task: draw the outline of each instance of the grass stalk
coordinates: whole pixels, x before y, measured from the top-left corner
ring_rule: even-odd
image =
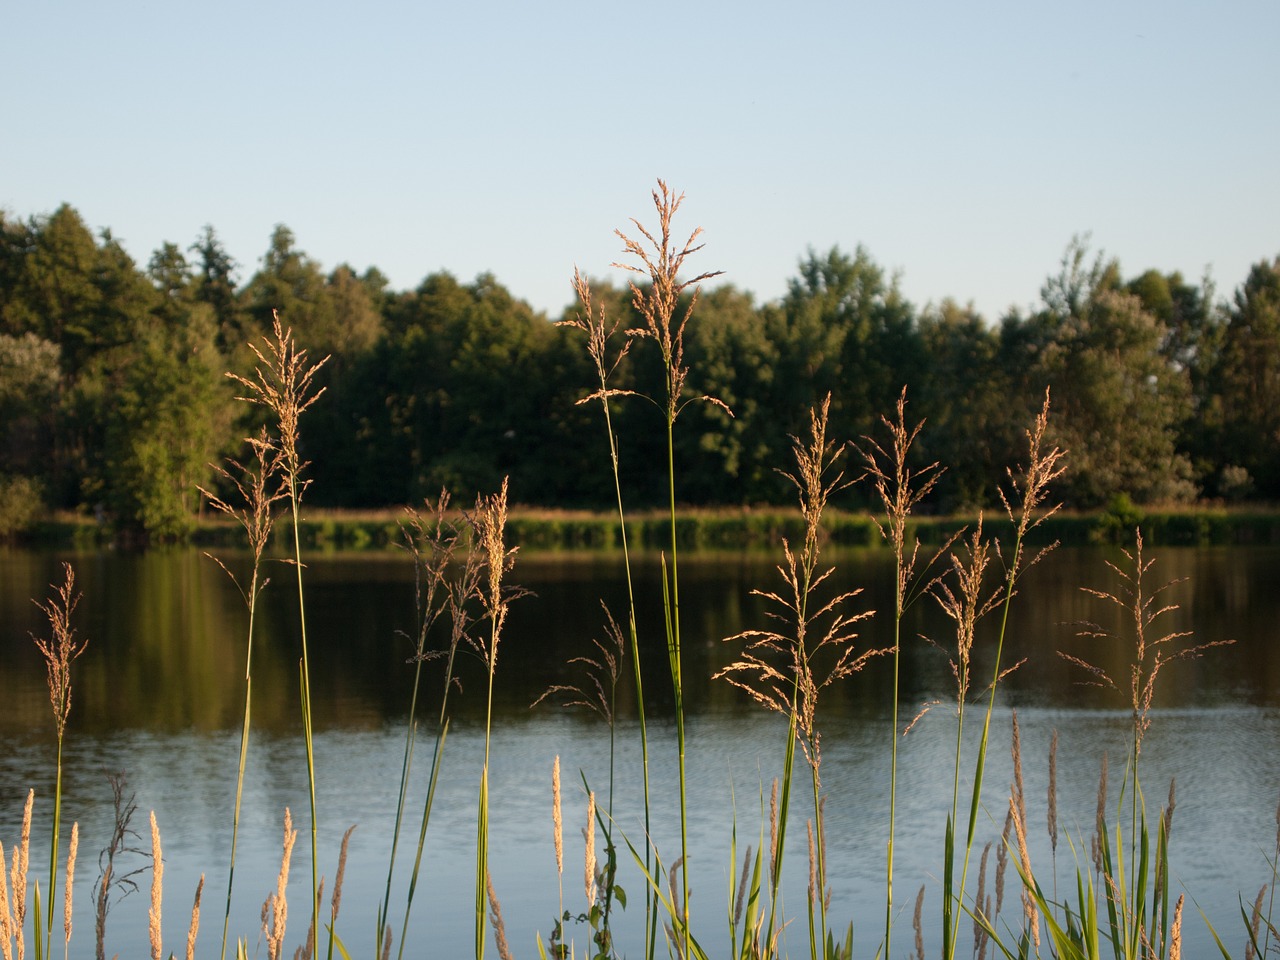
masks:
[[[683,956],[689,957],[690,942],[688,834],[686,756],[679,601],[679,585],[674,440],[674,425],[685,404],[695,399],[711,401],[732,414],[721,401],[708,397],[684,397],[688,369],[684,361],[684,331],[697,302],[698,283],[719,275],[721,271],[707,272],[683,281],[679,275],[686,258],[702,248],[696,241],[702,231],[697,227],[681,245],[673,242],[672,221],[684,198],[660,179],[651,194],[659,224],[656,236],[633,218],[631,222],[642,239],[634,239],[620,230],[615,231],[634,263],[614,263],[617,267],[647,278],[648,286],[643,289],[634,282],[629,283],[633,304],[644,324],[630,333],[653,340],[659,348],[667,384],[662,402],[667,450],[667,487],[670,528],[669,563],[665,554],[662,565],[664,617],[676,725],[681,845],[681,871],[679,923]],[[693,291],[681,313],[681,298],[687,289]]]
[[[308,365],[307,350],[299,348],[291,330],[283,327],[274,310],[272,338],[264,340],[265,353],[255,344],[249,344],[258,362],[252,380],[229,372],[228,376],[246,389],[247,395],[238,398],[265,407],[276,419],[277,435],[269,441],[278,460],[284,497],[288,499],[293,535],[293,564],[296,576],[300,638],[299,685],[309,792],[312,882],[311,893],[312,923],[314,927],[319,915],[319,889],[315,769],[308,643],[300,533],[300,504],[308,482],[301,477],[307,465],[298,450],[300,416],[325,392],[323,386],[315,390],[313,382],[316,373],[329,358]]]
[[[475,958],[482,960],[485,946],[488,861],[489,780],[494,676],[501,635],[513,594],[503,583],[504,576],[514,561],[514,550],[507,551],[504,540],[507,511],[507,481],[504,477],[500,491],[494,495],[477,498],[475,510],[470,519],[477,548],[483,558],[485,577],[480,590],[480,601],[489,624],[488,641],[475,641],[474,645],[486,668],[487,685],[484,736],[484,754],[478,798],[475,921]]]
[[[401,526],[407,547],[413,559],[416,632],[413,657],[414,675],[405,735],[405,743],[383,902],[378,910],[375,954],[380,955],[387,929],[395,864],[405,809],[417,729],[418,702],[424,664],[435,655],[427,649],[427,640],[432,628],[446,608],[447,578],[457,540],[457,529],[446,518],[450,494],[443,490],[434,505],[426,501],[431,515],[429,521],[414,510]],[[443,718],[437,732],[438,742],[442,737]],[[424,813],[424,819],[429,818],[429,810]]]
[[[598,400],[601,406],[609,451],[628,604],[627,616],[641,753],[643,812],[645,835],[650,835],[652,826],[649,769],[649,752],[645,711],[644,690],[636,615],[636,606],[625,511],[620,475],[620,461],[617,436],[613,428],[610,398],[633,395],[632,391],[610,388],[610,378],[629,351],[632,340],[624,339],[616,352],[611,353],[611,345],[620,323],[608,320],[603,306],[595,303],[589,283],[576,269],[572,285],[584,310],[573,319],[562,323],[586,332],[589,352],[597,372],[598,388],[578,403]],[[645,935],[644,954],[647,960],[652,960],[656,944],[657,915],[652,890],[645,885]],[[652,871],[651,850],[645,844],[645,873]],[[611,781],[614,728],[611,722]],[[610,826],[612,822],[612,787],[610,793]]]
[[[894,420],[882,416],[881,421],[890,434],[888,449],[872,438],[865,436],[862,457],[886,516],[886,523],[880,526],[881,536],[892,545],[895,559],[895,603],[893,623],[891,728],[888,838],[886,850],[886,896],[883,956],[889,958],[891,949],[897,796],[902,622],[907,607],[918,593],[928,589],[915,581],[920,544],[918,538],[907,548],[907,523],[913,509],[933,488],[942,475],[942,468],[936,462],[914,471],[908,462],[911,449],[923,425],[908,426],[906,418],[906,387],[899,394]],[[925,571],[950,547],[953,537],[939,549],[925,565]]]
[[[774,616],[787,624],[787,631],[752,629],[727,639],[748,641],[741,657],[715,675],[742,689],[763,706],[788,718],[788,730],[779,803],[771,808],[770,914],[764,933],[765,942],[771,944],[782,923],[778,915],[782,869],[797,741],[810,768],[814,822],[822,839],[821,748],[816,719],[818,699],[824,687],[861,669],[871,657],[890,652],[886,650],[853,651],[854,625],[872,615],[872,611],[849,615],[843,608],[860,590],[848,591],[821,603],[814,594],[834,572],[834,566],[821,570],[821,522],[829,497],[845,485],[842,472],[834,467],[844,448],[827,440],[830,396],[810,414],[810,431],[807,439],[792,438],[796,470],[783,475],[797,488],[800,511],[805,524],[804,542],[797,555],[784,537],[782,562],[778,567],[785,588],[782,592],[751,591],[780,609]],[[819,944],[827,943],[825,867],[821,842],[811,862],[817,894],[810,901],[810,945],[816,958]]]
[[[453,572],[445,584],[445,604],[450,616],[450,639],[444,654],[445,662],[439,712],[437,718],[435,743],[428,778],[428,786],[419,823],[419,832],[414,862],[406,894],[406,905],[397,957],[403,958],[407,935],[409,919],[420,874],[427,832],[449,727],[449,696],[454,684],[454,668],[459,645],[468,634],[471,622],[468,605],[477,592],[482,567],[480,553],[473,549],[465,552],[460,564],[448,566]],[[384,958],[390,954],[391,934],[385,915],[380,925],[381,945],[377,955]],[[459,532],[456,525],[449,535],[453,540],[448,549],[452,552],[456,546],[456,538]],[[435,651],[425,655],[435,657]]]
[[[944,960],[953,960],[957,946],[960,917],[963,911],[968,868],[980,813],[981,799],[992,717],[999,683],[1011,671],[1003,666],[1003,649],[1008,627],[1010,606],[1018,579],[1026,570],[1056,546],[1052,544],[1039,551],[1028,563],[1024,557],[1026,534],[1056,512],[1057,506],[1042,510],[1050,483],[1065,471],[1065,452],[1049,444],[1047,437],[1050,407],[1049,395],[1047,390],[1041,411],[1028,431],[1028,459],[1026,468],[1017,476],[1010,469],[1011,491],[1008,495],[999,487],[1000,497],[1015,530],[1011,554],[1006,561],[1004,585],[1000,598],[1000,623],[995,645],[995,655],[972,783],[966,836],[958,882],[944,896],[944,912],[949,911],[949,922],[944,922]],[[948,857],[955,853],[948,849]]]
[[[1130,880],[1126,885],[1123,873],[1125,860],[1123,836],[1118,827],[1114,848],[1108,841],[1103,844],[1103,873],[1113,930],[1113,941],[1124,944],[1124,957],[1136,957],[1152,943],[1167,944],[1170,936],[1168,901],[1168,833],[1174,805],[1174,791],[1171,783],[1168,807],[1162,811],[1157,829],[1154,870],[1149,869],[1150,835],[1140,775],[1140,762],[1143,740],[1151,722],[1150,713],[1161,668],[1176,660],[1199,658],[1210,648],[1232,644],[1231,639],[1175,648],[1174,643],[1190,636],[1190,631],[1170,631],[1156,636],[1160,619],[1178,609],[1178,604],[1165,602],[1163,594],[1181,581],[1174,580],[1152,589],[1146,582],[1155,559],[1145,556],[1141,529],[1135,532],[1135,549],[1122,551],[1127,561],[1124,567],[1108,562],[1120,585],[1111,591],[1084,587],[1082,591],[1105,604],[1122,609],[1132,629],[1131,645],[1133,652],[1125,691],[1105,670],[1081,658],[1059,651],[1059,656],[1087,672],[1087,684],[1127,693],[1131,715],[1130,754],[1121,788],[1121,804],[1128,798],[1129,830],[1127,861],[1130,867]],[[1084,623],[1077,635],[1122,643],[1122,639],[1096,623]],[[1100,823],[1099,832],[1105,841],[1110,839]]]
[[[66,726],[72,700],[71,663],[85,651],[88,641],[78,641],[71,619],[81,597],[76,591],[74,570],[70,564],[63,562],[63,583],[59,586],[50,585],[54,592],[48,600],[36,603],[48,620],[51,633],[48,639],[31,636],[45,662],[49,695],[54,717],[56,736],[56,768],[50,850],[49,881],[47,889],[47,912],[43,919],[43,939],[37,919],[37,955],[41,943],[52,945],[61,812],[63,768],[62,758]]]
[[[236,520],[245,531],[253,558],[249,580],[245,586],[217,557],[212,558],[231,578],[248,607],[248,621],[246,641],[244,706],[241,730],[224,918],[220,956],[225,960],[229,926],[243,792],[251,723],[252,687],[252,658],[258,597],[268,582],[261,576],[262,558],[274,525],[272,504],[283,497],[282,491],[268,489],[278,470],[279,458],[268,440],[265,429],[256,437],[248,440],[255,462],[247,468],[234,460],[227,460],[231,469],[216,465],[215,472],[236,489],[241,505],[235,506],[201,487],[201,492],[215,510]]]

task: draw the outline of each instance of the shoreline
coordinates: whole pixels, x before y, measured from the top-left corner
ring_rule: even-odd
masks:
[[[1086,513],[1061,511],[1045,519],[1036,530],[1036,543],[1060,542],[1065,545],[1109,545],[1130,543],[1139,525],[1149,546],[1244,546],[1280,544],[1280,509],[1212,506],[1146,510],[1126,504]],[[775,548],[784,537],[794,542],[803,535],[802,523],[794,510],[785,508],[682,508],[676,523],[677,541],[683,550],[750,550]],[[28,535],[9,542],[13,545],[42,548],[112,547],[142,549],[173,544],[226,548],[246,545],[243,529],[234,522],[215,515],[197,520],[190,534],[181,540],[158,542],[127,537],[91,517],[67,513],[36,524]],[[569,550],[620,551],[623,547],[615,514],[605,512],[524,507],[511,509],[507,529],[508,544],[529,552],[557,552]],[[298,530],[305,550],[389,550],[402,542],[401,525],[406,510],[344,510],[319,508],[306,511]],[[822,526],[831,545],[842,547],[878,547],[882,541],[875,516],[866,512],[829,510]],[[627,518],[627,546],[638,551],[657,549],[670,542],[670,517],[666,511],[635,512]],[[924,545],[941,545],[948,537],[978,522],[978,514],[913,517],[909,527]],[[989,534],[998,535],[1011,525],[1006,516],[983,514],[982,523]],[[290,521],[280,518],[272,538],[292,537]]]

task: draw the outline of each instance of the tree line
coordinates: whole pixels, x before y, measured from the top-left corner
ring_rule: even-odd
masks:
[[[486,273],[465,284],[444,271],[430,274],[415,289],[395,292],[378,269],[325,268],[302,252],[288,227],[277,226],[257,269],[245,282],[211,226],[186,248],[167,242],[140,268],[106,229],[96,236],[68,205],[25,219],[0,212],[0,531],[19,529],[50,509],[79,509],[127,531],[163,538],[184,535],[203,508],[197,487],[218,488],[213,464],[240,453],[255,414],[224,373],[252,374],[253,350],[276,313],[314,360],[329,357],[316,378],[325,391],[302,425],[315,505],[372,508],[418,502],[446,487],[461,497],[495,489],[509,475],[513,503],[558,507],[607,507],[608,446],[596,408],[579,403],[597,380],[581,332],[534,310]],[[863,248],[806,253],[780,300],[758,304],[750,293],[729,284],[703,290],[690,317],[685,342],[689,394],[714,396],[725,404],[690,403],[678,421],[679,495],[687,504],[772,504],[791,500],[790,486],[778,475],[813,403],[831,393],[831,436],[851,440],[874,434],[906,385],[912,418],[925,420],[918,453],[947,466],[928,506],[940,512],[992,506],[996,480],[1017,463],[1026,427],[1050,390],[1056,443],[1070,451],[1071,468],[1059,490],[1069,507],[1091,508],[1124,496],[1137,504],[1280,499],[1280,258],[1259,261],[1229,297],[1156,268],[1127,278],[1118,264],[1076,239],[1044,284],[1035,310],[1011,310],[993,322],[951,299],[919,309]],[[623,478],[632,504],[659,503],[666,487],[662,412],[643,398],[662,396],[664,370],[640,341],[621,360],[610,386],[633,393],[614,404]],[[638,324],[626,287],[599,280],[592,295],[624,329]]]

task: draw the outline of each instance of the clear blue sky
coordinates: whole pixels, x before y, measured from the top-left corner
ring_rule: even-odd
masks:
[[[805,250],[864,245],[918,306],[950,296],[994,319],[1010,305],[1031,305],[1074,234],[1086,233],[1131,276],[1151,266],[1196,280],[1210,267],[1221,297],[1231,294],[1254,262],[1280,254],[1280,3],[1271,0],[1020,2],[656,2],[645,4],[566,2],[187,2],[70,2],[5,4],[4,83],[0,91],[0,207],[23,218],[70,202],[94,229],[109,227],[140,264],[166,239],[187,247],[207,222],[215,227],[245,280],[256,269],[275,223],[288,224],[302,249],[323,266],[379,267],[400,290],[443,268],[466,280],[489,270],[516,295],[554,314],[569,302],[572,267],[604,277],[621,250],[611,232],[634,215],[650,221],[649,192],[657,176],[686,193],[683,227],[704,226],[706,249],[697,263],[765,301],[780,296]]]

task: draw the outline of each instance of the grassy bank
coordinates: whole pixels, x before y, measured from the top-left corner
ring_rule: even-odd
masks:
[[[1037,529],[1038,542],[1082,545],[1126,542],[1140,523],[1148,543],[1155,546],[1263,545],[1280,543],[1280,509],[1209,507],[1143,510],[1123,503],[1103,511],[1057,513]],[[736,550],[774,547],[785,537],[793,541],[803,533],[803,524],[795,512],[776,507],[682,509],[675,527],[680,546],[687,549]],[[587,549],[616,550],[623,548],[616,513],[512,507],[508,524],[510,540],[525,552]],[[405,512],[390,509],[374,511],[308,509],[300,522],[299,534],[304,549],[385,550],[402,541],[401,524]],[[24,543],[34,546],[61,548],[140,544],[118,542],[115,531],[89,517],[66,513],[37,525]],[[875,520],[869,513],[829,510],[822,525],[830,543],[841,546],[877,546],[883,544]],[[627,518],[626,542],[642,549],[657,549],[669,541],[671,516],[666,512],[634,513]],[[188,541],[195,546],[229,548],[248,546],[242,527],[221,517],[207,516],[200,521]],[[978,519],[973,515],[912,517],[910,530],[925,544],[939,544]],[[992,533],[1006,534],[1007,518],[994,516],[983,521]],[[284,523],[273,533],[279,547],[292,544],[292,530]]]

